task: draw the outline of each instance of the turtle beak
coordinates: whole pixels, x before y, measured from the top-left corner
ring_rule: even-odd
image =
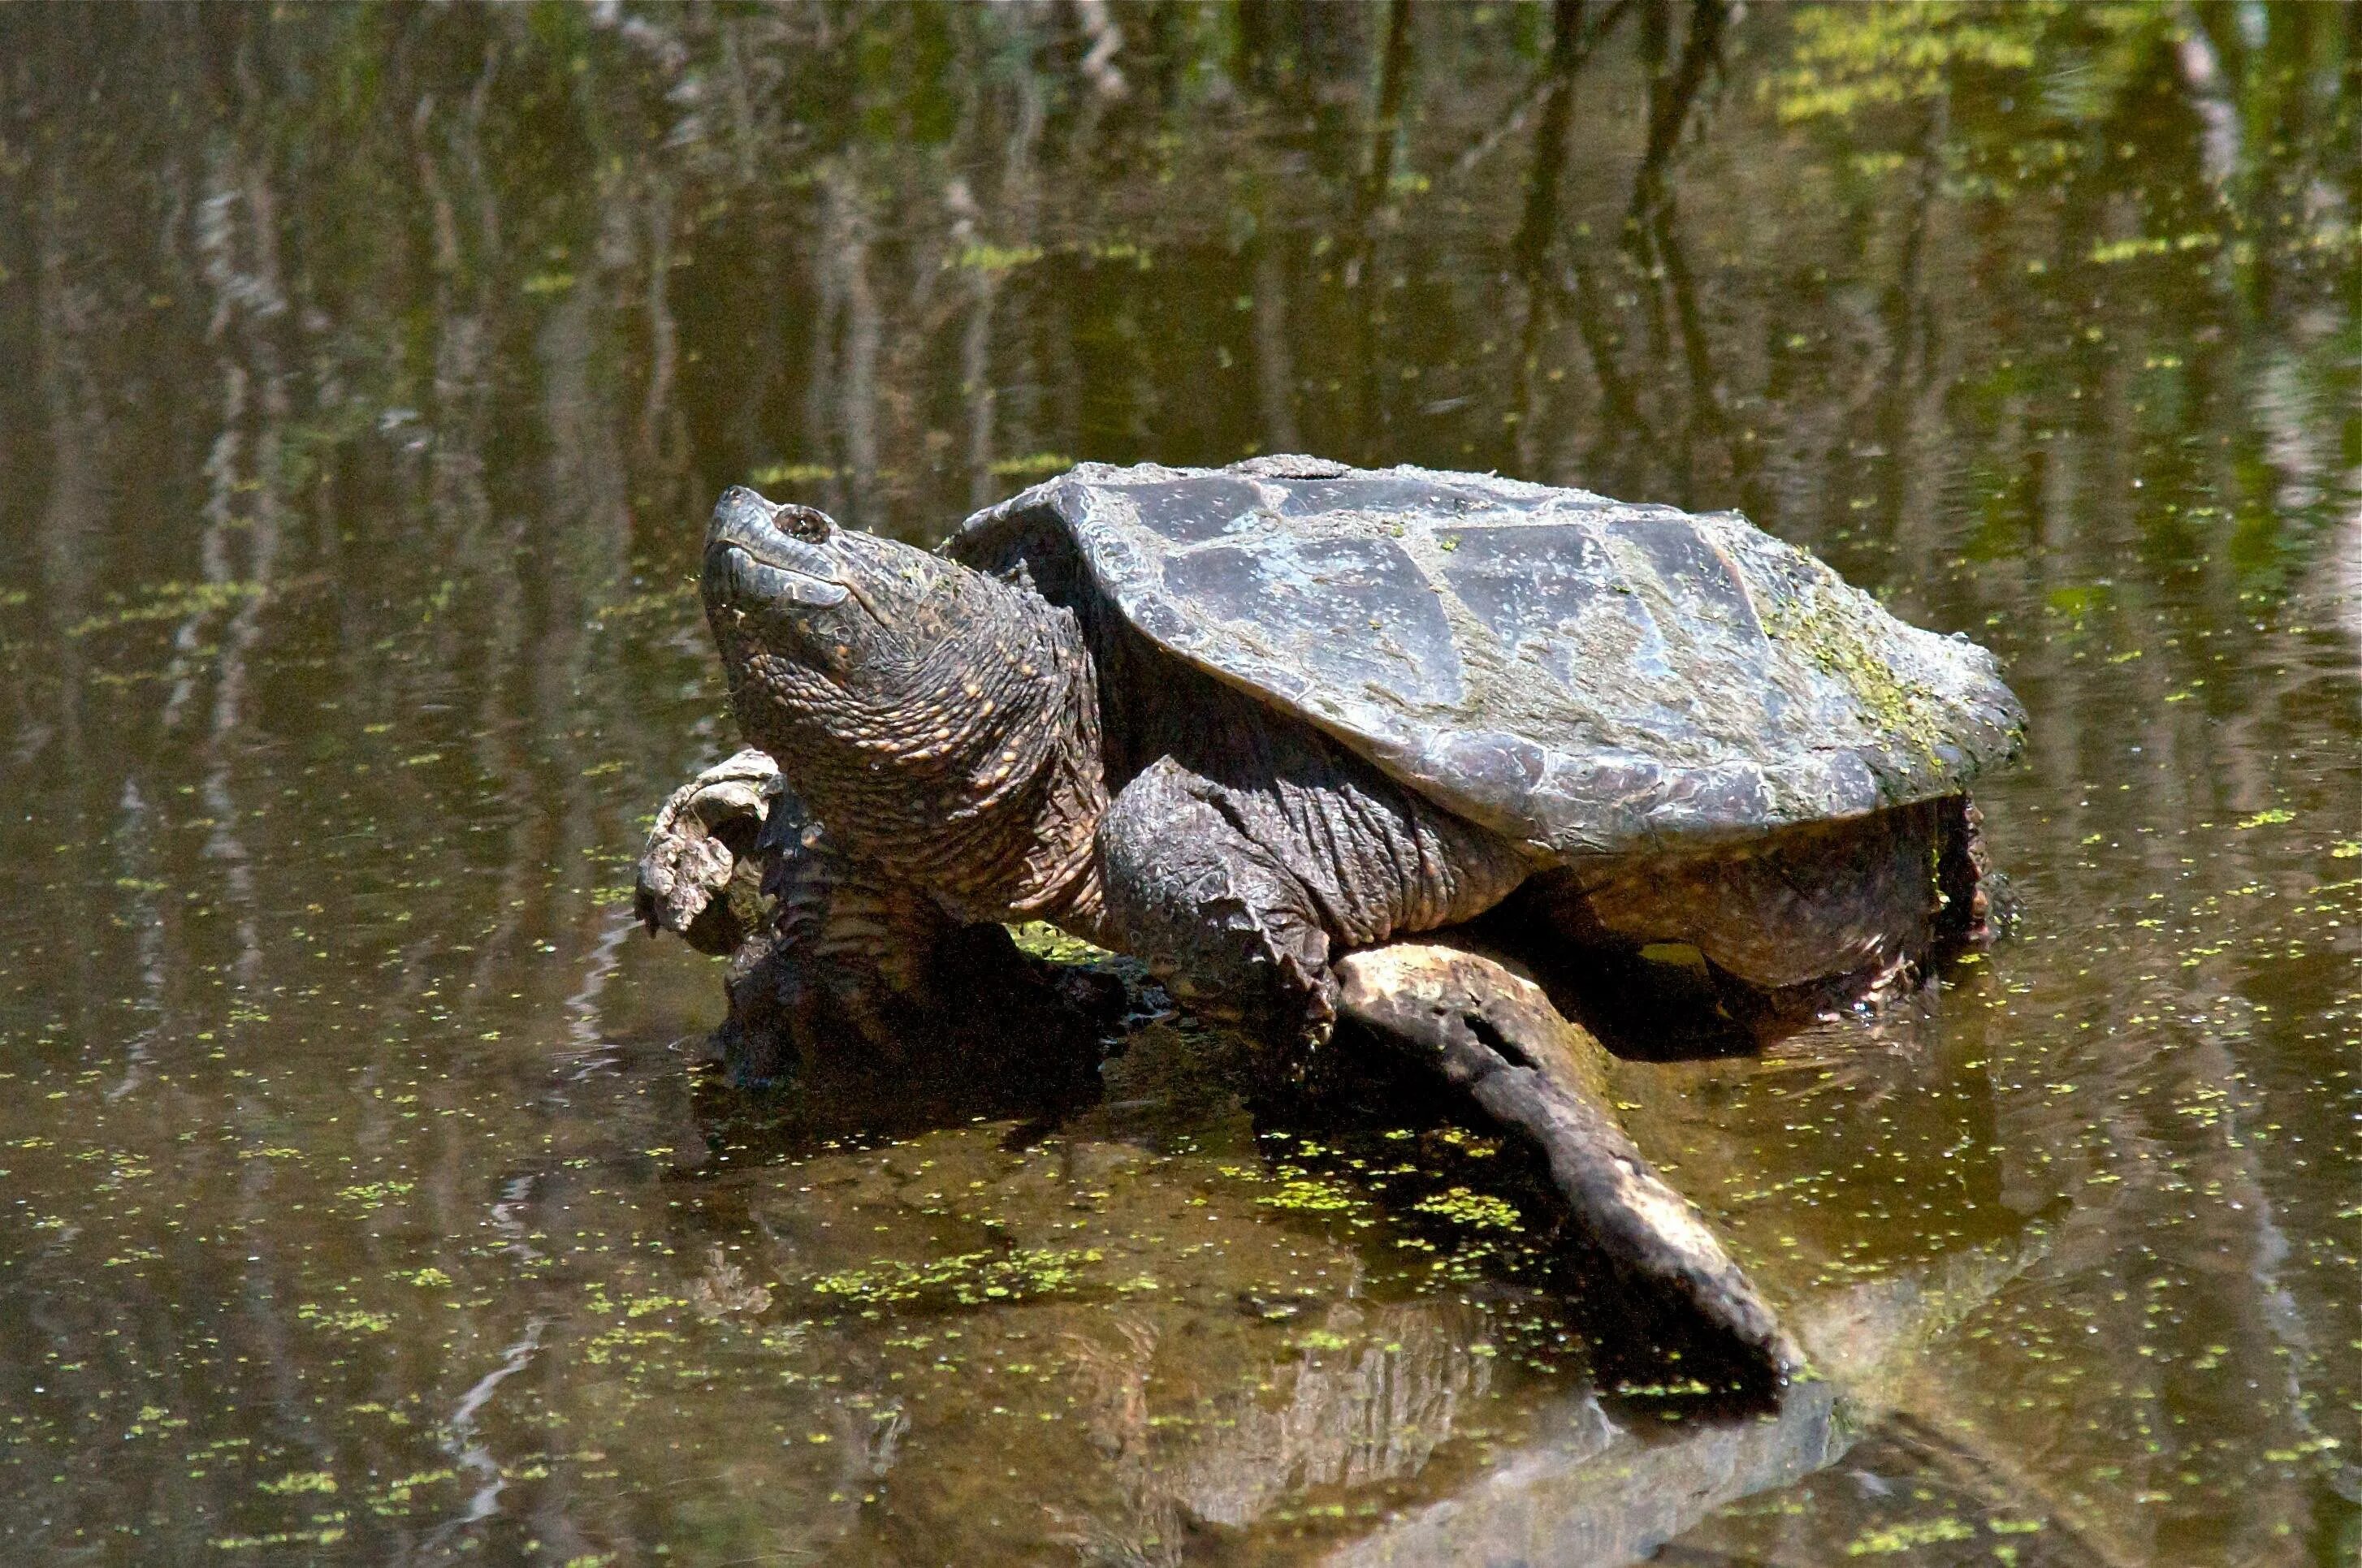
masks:
[[[750,488],[734,486],[721,496],[708,530],[703,565],[704,590],[708,602],[750,610],[794,606],[822,609],[844,602],[851,593],[828,546],[841,531],[826,515],[809,508],[773,505]]]

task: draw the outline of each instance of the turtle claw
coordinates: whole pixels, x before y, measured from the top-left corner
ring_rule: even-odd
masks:
[[[705,770],[667,799],[651,828],[635,879],[634,910],[650,934],[666,929],[680,935],[701,950],[721,957],[734,953],[751,933],[744,899],[732,897],[734,883],[744,883],[750,896],[756,878],[739,876],[743,861],[751,872],[750,856],[779,785],[778,769],[769,755],[749,747]]]
[[[1603,1255],[1633,1280],[1677,1299],[1783,1385],[1804,1370],[1805,1354],[1692,1206],[1652,1168],[1608,1109],[1599,1046],[1559,1014],[1538,986],[1492,959],[1451,946],[1402,943],[1348,955],[1337,963],[1339,1010],[1469,1095],[1491,1118],[1530,1142],[1547,1159],[1553,1184]]]

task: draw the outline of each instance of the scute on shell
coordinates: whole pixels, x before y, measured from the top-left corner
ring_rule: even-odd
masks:
[[[1467,818],[1565,856],[1738,838],[1959,792],[1978,773],[2014,757],[2025,716],[1986,649],[1904,624],[1813,557],[1727,512],[1699,514],[1486,476],[1419,469],[1356,470],[1319,459],[1267,456],[1220,470],[1085,465],[974,516],[944,548],[954,558],[993,571],[1058,547],[1076,558],[1036,577],[1098,597],[1167,652],[1318,725],[1407,785]]]

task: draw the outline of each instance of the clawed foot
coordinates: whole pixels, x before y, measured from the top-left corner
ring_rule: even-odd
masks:
[[[767,753],[749,748],[704,771],[668,797],[657,814],[637,871],[634,909],[648,931],[671,930],[702,951],[721,957],[736,952],[754,933],[759,920],[760,871],[754,852],[772,806],[783,791],[778,767]]]
[[[1441,945],[1404,943],[1352,954],[1338,963],[1339,1010],[1469,1095],[1491,1118],[1524,1137],[1547,1158],[1553,1184],[1602,1254],[1637,1283],[1668,1292],[1783,1382],[1803,1368],[1804,1354],[1690,1204],[1654,1171],[1607,1109],[1600,1047],[1557,1013],[1539,987],[1491,959]]]
[[[1111,977],[1074,971],[1023,954],[999,925],[957,923],[930,897],[838,852],[764,752],[748,749],[707,770],[672,795],[658,814],[639,868],[635,906],[650,930],[671,930],[708,953],[727,957],[728,1018],[712,1037],[712,1053],[738,1082],[754,1087],[780,1080],[808,1068],[943,1076],[1071,1077],[1076,1065],[1090,1066],[1127,1005],[1122,985]]]

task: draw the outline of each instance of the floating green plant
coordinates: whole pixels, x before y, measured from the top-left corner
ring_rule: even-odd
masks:
[[[1260,1197],[1255,1201],[1262,1205],[1295,1212],[1320,1214],[1350,1212],[1360,1201],[1352,1190],[1340,1182],[1316,1178],[1297,1178],[1284,1181],[1278,1191]]]
[[[259,1483],[259,1489],[269,1494],[285,1496],[306,1494],[334,1494],[339,1489],[334,1474],[323,1471],[287,1474],[274,1480]]]
[[[332,1310],[307,1303],[298,1307],[296,1315],[299,1321],[310,1322],[332,1332],[354,1335],[383,1332],[392,1328],[393,1321],[392,1314],[356,1309]]]
[[[1514,1232],[1522,1229],[1521,1216],[1514,1205],[1497,1196],[1474,1192],[1466,1187],[1453,1186],[1443,1192],[1422,1199],[1412,1206],[1418,1212],[1433,1214],[1469,1228]]]
[[[365,1208],[374,1209],[407,1194],[414,1189],[414,1183],[403,1181],[384,1181],[348,1186],[339,1190],[337,1195],[340,1199]]]
[[[265,584],[252,580],[193,583],[169,582],[159,585],[136,602],[83,619],[66,629],[67,637],[77,638],[133,623],[180,620],[228,609],[262,597],[268,591]]]
[[[1061,453],[1041,452],[993,461],[988,466],[988,471],[993,477],[1005,478],[1039,477],[1063,472],[1075,466],[1073,458]]]
[[[1956,1518],[1945,1517],[1930,1520],[1912,1522],[1866,1532],[1847,1545],[1848,1556],[1893,1554],[1909,1552],[1925,1545],[1974,1539],[1975,1530]]]
[[[800,463],[778,463],[756,468],[748,475],[748,483],[764,488],[784,484],[807,484],[842,477],[842,470],[824,464]]]
[[[955,258],[946,258],[945,269],[955,267],[988,273],[1010,271],[1031,264],[1043,258],[1046,252],[1037,245],[1000,246],[986,242],[977,242],[966,246]]]
[[[1074,1288],[1084,1267],[1102,1261],[1099,1250],[1021,1249],[1008,1253],[976,1252],[921,1264],[889,1260],[823,1276],[812,1283],[813,1293],[861,1306],[931,1301],[973,1306],[1037,1298]]]

